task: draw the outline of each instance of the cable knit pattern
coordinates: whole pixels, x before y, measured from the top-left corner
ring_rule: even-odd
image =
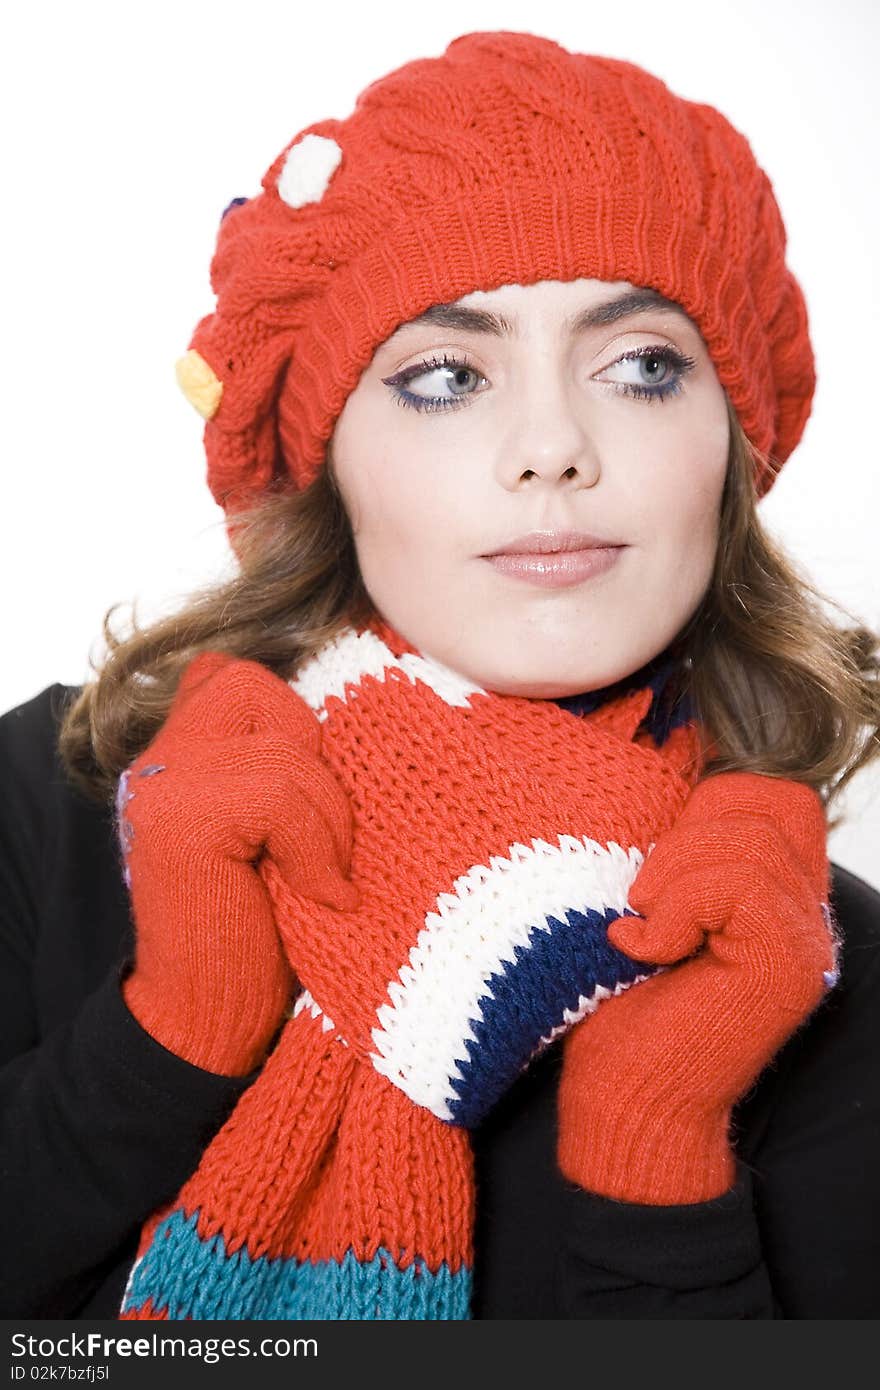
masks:
[[[494,695],[414,649],[378,619],[363,630],[347,629],[304,664],[290,687],[321,723],[323,755],[349,795],[356,827],[350,872],[361,902],[353,912],[323,906],[296,892],[267,857],[261,866],[285,949],[302,990],[260,1075],[240,1101],[178,1197],[147,1222],[120,1316],[128,1318],[465,1318],[469,1310],[474,1192],[468,1128],[477,1124],[538,1051],[611,998],[664,968],[625,955],[608,941],[608,924],[632,913],[627,894],[656,837],[672,825],[688,794],[699,764],[699,738],[693,725],[678,726],[660,750],[643,727],[656,695],[650,685],[627,690],[582,717],[548,701]]]
[[[301,488],[316,475],[340,410],[378,347],[399,325],[433,304],[507,284],[586,277],[650,287],[681,304],[700,329],[714,366],[749,439],[769,459],[755,480],[759,496],[767,491],[804,430],[816,382],[802,290],[785,264],[786,232],[771,184],[744,137],[713,107],[678,97],[658,78],[627,61],[571,52],[548,38],[502,31],[462,34],[439,57],[415,59],[367,86],[347,118],[318,120],[294,136],[266,171],[258,196],[233,199],[222,218],[210,274],[217,308],[199,322],[179,371],[181,384],[206,421],[208,480],[215,499],[230,512],[280,478]]]

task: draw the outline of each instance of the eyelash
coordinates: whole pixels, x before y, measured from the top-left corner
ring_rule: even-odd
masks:
[[[465,369],[480,375],[464,353],[459,357],[451,357],[444,353],[442,359],[435,356],[424,360],[391,377],[381,379],[391,388],[399,406],[429,413],[470,404],[471,395],[457,397],[422,397],[402,388],[409,382],[428,372],[442,368]],[[671,365],[678,375],[671,382],[655,388],[631,383],[606,383],[620,394],[651,402],[679,394],[683,388],[683,377],[698,365],[693,359],[668,346],[655,345],[651,347],[636,349],[623,354],[609,366],[615,366],[624,361],[656,357]]]

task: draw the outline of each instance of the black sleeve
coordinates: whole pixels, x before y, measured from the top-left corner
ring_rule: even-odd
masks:
[[[834,865],[833,903],[844,939],[840,983],[789,1041],[735,1111],[733,1132],[739,1159],[736,1186],[712,1202],[670,1207],[654,1207],[616,1202],[567,1185],[557,1294],[563,1318],[807,1319],[880,1317],[880,1026],[880,894],[848,872]]]
[[[739,1163],[735,1188],[710,1202],[663,1207],[622,1202],[590,1192],[565,1179],[557,1164],[558,1127],[557,1096],[564,1054],[561,1037],[532,1062],[474,1134],[477,1205],[474,1281],[476,1318],[619,1320],[644,1319],[767,1319],[782,1316],[766,1263],[754,1200],[753,1176],[747,1164]]]
[[[559,1317],[601,1319],[770,1319],[784,1316],[774,1294],[764,1257],[754,1205],[751,1174],[740,1166],[733,1190],[709,1202],[674,1206],[651,1206],[619,1202],[571,1187],[567,1195],[565,1236],[558,1267]]]
[[[833,864],[832,902],[844,937],[840,984],[781,1052],[767,1079],[764,1096],[757,1090],[741,1108],[741,1123],[752,1140],[750,1151],[757,1214],[766,1264],[785,1317],[804,1319],[880,1319],[880,971],[880,893],[848,871]]]
[[[151,1212],[171,1198],[197,1165],[200,1154],[254,1076],[233,1078],[206,1073],[175,1056],[152,1039],[127,1010],[118,985],[131,948],[124,938],[117,865],[108,816],[67,786],[55,752],[56,724],[67,691],[57,685],[0,718],[0,1222],[4,1231],[0,1256],[0,1316],[74,1317]]]

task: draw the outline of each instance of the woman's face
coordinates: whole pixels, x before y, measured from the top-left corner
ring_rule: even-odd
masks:
[[[729,441],[726,399],[699,331],[689,317],[659,305],[623,315],[621,300],[635,289],[628,283],[581,279],[477,291],[402,326],[379,348],[343,407],[332,440],[333,469],[351,522],[363,581],[379,614],[415,647],[487,689],[504,694],[548,698],[601,688],[630,674],[664,649],[698,608],[712,574]],[[488,555],[534,531],[557,552],[492,560]],[[609,544],[592,555],[582,550],[559,554],[559,531],[586,533]]]

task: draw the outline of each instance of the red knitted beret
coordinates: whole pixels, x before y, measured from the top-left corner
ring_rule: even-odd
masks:
[[[379,345],[401,324],[433,304],[511,283],[593,278],[653,288],[682,305],[698,327],[747,437],[761,455],[755,485],[762,496],[801,437],[810,409],[816,378],[803,294],[785,263],[786,233],[770,180],[756,162],[748,141],[713,107],[679,98],[657,77],[626,61],[569,52],[555,41],[521,32],[473,32],[455,38],[441,56],[411,61],[366,87],[348,118],[320,120],[299,133],[271,164],[257,196],[233,201],[222,218],[210,273],[217,308],[199,322],[177,373],[187,395],[204,416],[209,487],[229,515],[277,479],[300,488],[316,476],[342,406]]]

